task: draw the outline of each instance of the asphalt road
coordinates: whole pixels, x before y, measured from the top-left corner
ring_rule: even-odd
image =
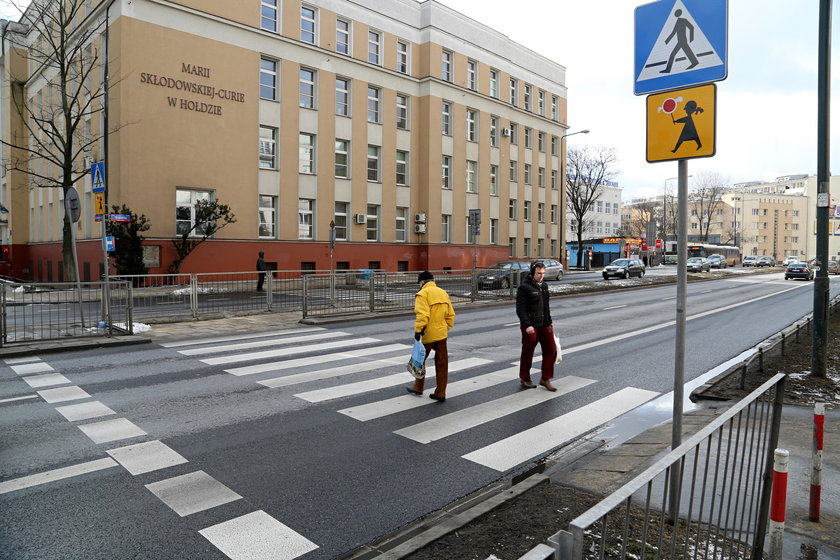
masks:
[[[459,312],[450,340],[450,383],[445,404],[404,392],[411,379],[404,367],[413,338],[411,317],[388,318],[217,340],[187,340],[181,344],[55,354],[0,365],[0,522],[0,558],[28,559],[153,558],[335,558],[438,509],[494,481],[520,473],[571,440],[672,389],[675,285],[623,292],[607,292],[553,300],[554,325],[564,344],[564,361],[556,367],[558,392],[519,390],[516,371],[520,336],[512,304]],[[808,313],[814,299],[812,282],[785,282],[780,274],[768,274],[689,284],[686,380],[694,379]],[[57,479],[70,466],[91,471]]]

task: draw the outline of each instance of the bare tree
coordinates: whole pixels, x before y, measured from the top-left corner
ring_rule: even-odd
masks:
[[[104,25],[104,17],[91,23],[85,20],[85,0],[35,0],[24,10],[19,0],[9,1],[23,13],[19,24],[27,26],[24,32],[7,34],[8,41],[29,59],[20,68],[33,68],[33,74],[14,74],[14,67],[10,68],[10,95],[12,107],[23,133],[0,141],[11,149],[12,156],[5,164],[7,169],[28,175],[30,188],[61,189],[64,194],[90,172],[83,164],[84,157],[106,132],[92,135],[90,123],[98,120],[97,114],[103,111],[104,86],[98,75],[102,60],[95,41]],[[71,222],[65,214],[63,221],[62,252],[66,278],[71,281],[79,278],[72,256]],[[25,84],[37,84],[39,94],[30,99],[34,92]]]
[[[692,183],[693,187],[689,197],[692,207],[697,210],[701,238],[707,242],[712,225],[716,223],[717,212],[725,205],[720,197],[728,191],[729,179],[712,172],[704,172],[694,175]]]
[[[593,148],[585,147],[575,147],[567,150],[566,190],[568,211],[572,219],[578,246],[578,267],[583,267],[583,257],[582,244],[584,231],[591,228],[591,220],[588,215],[601,193],[600,187],[616,176],[617,172],[614,168],[617,161],[614,150],[610,148],[600,147]]]
[[[178,255],[169,266],[169,273],[178,274],[183,262],[195,248],[227,225],[236,222],[235,216],[228,205],[220,203],[214,200],[197,200],[194,206],[194,218],[188,229],[184,228],[176,239],[171,241]]]
[[[630,220],[626,226],[625,231],[630,237],[646,237],[647,231],[647,226],[650,221],[654,221],[660,206],[656,201],[646,201],[633,205],[630,209]]]

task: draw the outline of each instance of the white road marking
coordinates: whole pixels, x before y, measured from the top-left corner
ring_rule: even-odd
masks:
[[[180,516],[183,517],[243,498],[203,471],[198,471],[145,485],[150,491]]]
[[[406,394],[401,396],[344,409],[337,412],[361,421],[367,421],[419,407],[436,404],[436,402],[428,398],[421,398],[414,395]],[[448,384],[446,393],[448,399],[504,383],[518,383],[518,366],[473,377]]]
[[[625,305],[620,305],[604,308],[603,309],[604,311],[622,308],[627,307],[626,303]]]
[[[22,379],[33,388],[38,388],[51,386],[55,385],[70,384],[70,380],[63,375],[56,373],[49,373],[51,374],[46,374],[23,377]]]
[[[308,327],[306,328],[300,328],[249,334],[198,339],[194,339],[160,344],[162,346],[168,348],[226,342],[238,340],[244,340],[256,338],[262,338],[306,332],[323,331],[323,327]]]
[[[308,366],[344,360],[348,358],[355,358],[378,354],[383,354],[397,351],[410,350],[410,346],[402,344],[392,344],[365,348],[358,350],[339,352],[290,360],[286,360],[228,369],[224,371],[236,376],[241,376],[267,372],[272,372],[304,366]]]
[[[13,397],[4,399],[0,399],[0,403],[14,402],[15,401],[25,400],[37,398],[40,396],[38,395],[27,395],[25,396]]]
[[[412,379],[406,371],[374,379],[296,394],[295,396],[313,403],[354,395],[403,384]],[[449,363],[449,372],[451,373],[486,364],[492,361],[480,358],[469,358]],[[434,378],[434,367],[427,367],[427,378]]]
[[[25,363],[32,362],[40,361],[40,358],[37,356],[26,356],[22,357],[4,359],[4,362],[8,365]]]
[[[103,458],[91,461],[40,473],[26,476],[16,479],[0,482],[0,494],[3,494],[60,480],[118,466],[117,462],[110,458]]]
[[[435,418],[395,431],[394,433],[424,444],[432,442],[514,413],[561,396],[596,382],[595,380],[566,375],[554,381],[557,391],[551,392],[541,389],[524,391],[517,389],[515,393],[506,396]]]
[[[68,387],[63,387],[38,391],[38,394],[49,404],[82,399],[91,397],[88,393],[82,389],[76,386],[70,386]]]
[[[375,360],[361,363],[349,364],[326,369],[290,375],[258,381],[258,383],[270,388],[275,388],[308,382],[360,372],[368,372],[376,369],[401,365],[407,361],[403,358],[395,358],[390,360]]]
[[[255,560],[259,559],[292,560],[320,547],[261,510],[253,512],[203,529],[198,532],[232,560]]]
[[[99,444],[146,435],[147,433],[130,421],[124,418],[117,418],[78,426],[79,429],[95,443]]]
[[[109,450],[107,452],[123,466],[131,475],[138,475],[189,462],[184,457],[160,441],[154,440]]]
[[[56,407],[56,410],[61,414],[69,421],[78,421],[116,414],[114,411],[99,401],[91,401],[83,403]]]
[[[359,344],[381,343],[381,339],[361,338],[329,342],[323,342],[318,344],[292,347],[293,348],[284,348],[266,351],[204,359],[200,361],[209,365],[215,365],[267,358],[274,358],[322,350],[332,350],[338,348],[342,348]]]
[[[267,340],[263,340],[239,343],[221,345],[217,346],[182,350],[179,351],[180,354],[190,356],[226,352],[254,348],[286,345],[319,340],[327,338],[349,336],[351,333],[339,332],[328,332],[288,337],[271,338]]]
[[[37,362],[10,366],[12,370],[19,375],[24,375],[36,373],[55,371],[51,366],[43,362]]]
[[[656,392],[628,387],[568,413],[462,456],[464,458],[492,469],[503,472],[563,444],[640,405],[657,396]]]

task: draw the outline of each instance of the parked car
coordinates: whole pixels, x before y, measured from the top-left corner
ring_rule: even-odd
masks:
[[[774,258],[770,256],[763,256],[758,259],[755,265],[757,267],[772,267],[776,266],[776,262]]]
[[[742,262],[742,266],[745,267],[753,267],[757,266],[758,258],[759,257],[753,256],[747,256],[743,258]]]
[[[603,269],[602,275],[605,281],[612,277],[622,278],[626,279],[633,276],[643,277],[645,273],[646,268],[644,264],[641,260],[633,258],[621,258],[613,261]]]
[[[813,280],[814,276],[813,271],[807,263],[790,263],[785,270],[785,280],[799,278],[806,280]]]
[[[504,289],[509,288],[514,280],[518,282],[520,278],[512,278],[512,274],[519,273],[523,278],[528,272],[530,267],[530,263],[526,261],[500,261],[486,268],[478,277],[478,285],[480,289],[496,289],[500,288]]]
[[[832,260],[828,262],[827,269],[827,273],[830,274],[840,274],[840,263],[837,261]]]
[[[723,269],[727,268],[728,264],[725,257],[719,254],[713,254],[706,258],[710,262],[710,267],[713,268]]]
[[[678,263],[678,259],[677,255],[664,255],[662,260],[662,264],[667,265],[677,265]]]
[[[687,268],[687,272],[709,272],[711,267],[711,263],[707,258],[703,257],[692,257],[687,260],[686,266]]]
[[[794,256],[787,256],[782,262],[783,265],[786,266],[790,264],[799,262],[799,261],[798,257]]]
[[[545,280],[562,280],[564,273],[564,269],[563,264],[556,260],[552,259],[540,259],[540,262],[543,262],[545,266]]]

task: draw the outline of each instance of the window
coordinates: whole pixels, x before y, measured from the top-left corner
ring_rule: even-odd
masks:
[[[442,158],[442,188],[447,189],[451,189],[450,176],[450,163],[451,161],[450,156],[443,155]]]
[[[524,221],[531,221],[531,201],[524,201],[523,206],[523,217]]]
[[[477,192],[476,174],[477,162],[475,161],[467,160],[466,165],[466,189],[468,193],[473,193]]]
[[[442,215],[441,240],[442,243],[451,243],[451,215],[446,215]]]
[[[442,134],[447,135],[451,135],[451,104],[448,102],[442,102]]]
[[[467,109],[466,114],[467,132],[467,141],[475,142],[477,135],[477,125],[478,111],[471,109]]]
[[[315,135],[302,133],[299,136],[299,173],[310,174],[314,174],[315,170]]]
[[[298,239],[313,239],[314,225],[314,209],[315,201],[310,199],[299,199],[299,228]]]
[[[525,110],[531,111],[532,107],[531,103],[532,91],[532,86],[525,83],[524,88],[524,92],[523,97]]]
[[[524,147],[528,149],[532,148],[532,129],[525,126],[524,131]]]
[[[544,116],[545,114],[545,94],[543,91],[539,91],[538,94],[538,112],[539,114]]]
[[[597,210],[595,210],[599,213],[602,213],[603,211],[603,203],[601,200],[597,200],[599,201],[596,201],[596,206]]]
[[[379,213],[380,207],[377,205],[367,205],[367,241],[379,241]]]
[[[350,80],[345,78],[336,78],[336,115],[349,116],[350,102]]]
[[[368,36],[368,62],[379,65],[380,61],[380,33],[373,31],[369,31]]]
[[[397,94],[396,99],[396,126],[400,129],[408,129],[408,96],[403,94]]]
[[[556,224],[557,222],[558,215],[557,214],[557,209],[558,209],[557,205],[551,205],[550,210],[550,220],[552,224]]]
[[[512,220],[517,220],[517,200],[515,199],[510,199],[509,202],[509,219]]]
[[[380,89],[368,86],[368,121],[374,123],[380,123]]]
[[[524,182],[527,186],[531,184],[531,164],[524,164]]]
[[[399,185],[404,186],[408,185],[408,171],[409,159],[408,152],[398,150],[396,153],[396,184]]]
[[[555,121],[559,120],[558,119],[558,100],[557,96],[552,96],[551,107],[551,119]]]
[[[518,94],[517,96],[518,88],[518,83],[516,79],[512,78],[510,80],[510,94],[509,92],[510,100],[510,104],[516,106],[518,103]]]
[[[277,197],[273,196],[259,195],[259,237],[264,238],[275,238],[275,222]]]
[[[396,241],[401,242],[407,241],[407,223],[408,209],[404,207],[396,207]]]
[[[276,92],[277,74],[277,61],[263,58],[260,64],[260,96],[262,99],[277,100]]]
[[[495,116],[491,116],[490,121],[490,143],[492,147],[498,147],[498,128],[499,118]]]
[[[314,109],[315,107],[315,72],[316,71],[304,68],[300,68],[299,105],[300,107]]]
[[[490,243],[494,245],[498,244],[498,235],[499,223],[498,225],[499,220],[491,217],[490,222]]]
[[[540,237],[537,241],[537,256],[539,257],[543,257],[544,255],[544,240]]]
[[[525,238],[524,240],[523,251],[523,255],[524,257],[528,257],[530,256],[531,248],[531,238]]]
[[[509,241],[509,256],[512,257],[516,257],[516,246],[517,242],[516,238],[510,236]]]
[[[442,79],[448,82],[451,82],[452,76],[452,53],[447,51],[442,51],[442,73],[441,75]]]
[[[347,232],[348,216],[348,202],[335,202],[335,207],[334,218],[335,228],[334,228],[336,240],[348,240]]]
[[[511,182],[518,182],[518,162],[511,159],[509,169],[509,178]]]
[[[336,19],[336,51],[343,54],[350,54],[350,24],[347,20]]]
[[[556,136],[552,136],[551,139],[551,155],[556,156],[558,155],[558,137]]]
[[[510,141],[512,145],[518,145],[518,124],[511,122],[510,125]]]
[[[545,187],[545,168],[539,166],[538,171],[538,187]]]
[[[476,90],[476,83],[477,65],[476,61],[468,60],[467,65],[467,87],[472,90]]]
[[[408,74],[409,72],[409,48],[408,43],[401,41],[397,41],[397,71],[401,73]]]
[[[613,214],[618,215],[619,213],[619,204],[617,203],[612,203],[613,210]]]
[[[350,178],[349,169],[349,141],[340,139],[336,139],[335,144],[335,177],[340,178]]]
[[[557,255],[557,240],[552,239],[550,243],[550,255]]]
[[[541,223],[545,221],[544,211],[545,213],[545,204],[541,202],[537,204],[537,221]]]
[[[557,170],[552,170],[551,173],[551,189],[553,190],[557,190],[558,186],[558,181],[557,183],[558,175]]]
[[[545,146],[546,134],[543,132],[538,132],[538,150],[541,152],[545,152]]]
[[[473,244],[477,239],[474,234],[474,230],[472,224],[471,226],[469,215],[465,216],[465,236],[467,244]]]
[[[380,148],[377,146],[368,145],[367,172],[367,179],[371,182],[379,182],[380,178]]]
[[[260,126],[259,151],[259,167],[263,169],[276,169],[276,139],[277,129],[269,127]]]
[[[191,230],[196,218],[195,206],[199,201],[211,202],[213,198],[211,192],[185,189],[176,189],[176,234],[181,235]],[[205,226],[200,225],[190,232],[190,236],[202,236],[205,230]]]
[[[307,7],[301,7],[300,36],[300,40],[308,43],[315,44],[316,42],[316,13],[314,9]]]
[[[498,83],[498,79],[499,75],[498,70],[491,69],[489,75],[489,88],[490,96],[494,98],[499,98]]]
[[[498,196],[498,166],[491,164],[490,167],[490,194]]]
[[[277,4],[277,0],[262,0],[261,5],[261,29],[268,31],[275,32],[277,31],[277,17],[278,13]]]

